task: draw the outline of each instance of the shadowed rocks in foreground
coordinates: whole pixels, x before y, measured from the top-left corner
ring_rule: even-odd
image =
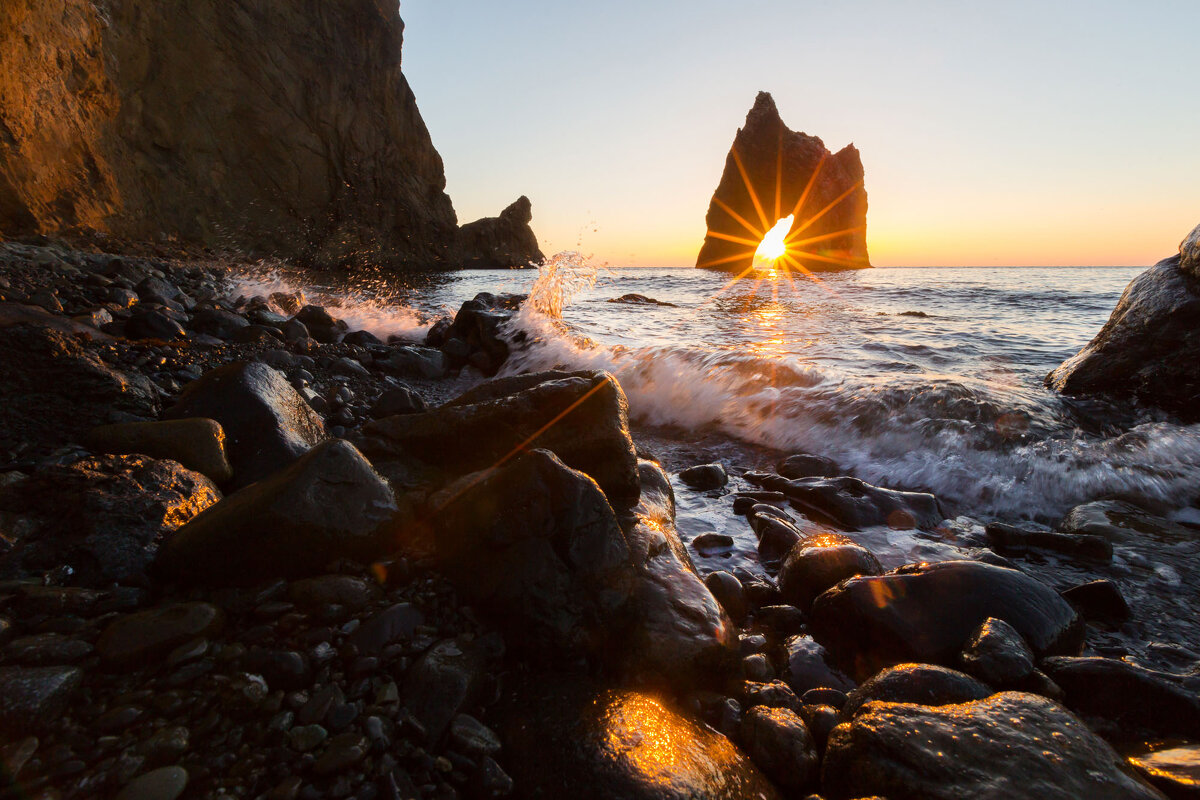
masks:
[[[706,215],[707,232],[696,266],[740,273],[752,267],[754,253],[761,238],[782,218],[793,214],[788,256],[809,272],[870,267],[866,241],[867,195],[863,184],[864,172],[858,150],[851,143],[833,155],[817,137],[790,130],[783,124],[770,93],[759,92],[743,127],[739,129]],[[784,260],[792,270],[799,267]]]

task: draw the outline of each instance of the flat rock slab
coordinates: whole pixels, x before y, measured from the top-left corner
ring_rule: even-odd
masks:
[[[202,602],[189,602],[164,606],[123,616],[110,623],[97,641],[96,649],[104,663],[113,667],[123,667],[166,656],[171,650],[196,638],[207,637],[219,631],[224,623],[223,613],[215,606]]]
[[[1160,793],[1134,776],[1122,757],[1067,710],[1038,695],[1007,692],[974,702],[936,707],[897,703],[870,703],[851,721],[837,726],[830,735],[823,770],[823,795],[838,800],[876,795],[893,800],[936,800],[1036,798],[1043,800],[1164,800]]]

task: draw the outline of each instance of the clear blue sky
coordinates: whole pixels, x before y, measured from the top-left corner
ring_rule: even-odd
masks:
[[[889,0],[627,2],[404,0],[404,69],[445,165],[449,191],[461,221],[493,215],[522,193],[533,200],[535,230],[546,253],[575,248],[612,265],[692,265],[703,238],[705,212],[732,139],[759,89],[771,92],[787,125],[821,137],[833,151],[853,141],[862,153],[870,202],[868,234],[872,260],[878,264],[1144,264],[1170,254],[1200,216],[1200,0],[984,3]]]

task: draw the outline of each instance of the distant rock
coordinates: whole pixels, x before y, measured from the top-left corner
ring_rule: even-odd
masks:
[[[546,258],[538,247],[537,238],[529,225],[532,219],[531,202],[526,196],[522,196],[502,211],[498,217],[486,217],[463,225],[459,228],[457,240],[461,265],[466,268],[484,269],[524,268],[541,264]]]
[[[823,271],[869,267],[866,239],[867,194],[863,185],[864,173],[858,150],[851,144],[833,155],[817,137],[789,130],[783,123],[770,93],[759,92],[742,128],[737,133],[706,216],[707,232],[696,266],[739,273],[751,267],[758,242],[781,218],[795,214],[789,236],[795,236],[788,252],[808,271]]]
[[[629,293],[615,298],[611,298],[606,302],[634,305],[649,305],[665,307],[678,307],[674,304],[669,302],[661,301],[636,293]]]
[[[1068,395],[1106,394],[1117,397],[1132,397],[1176,414],[1188,422],[1200,421],[1200,374],[1193,368],[1200,356],[1200,225],[1181,243],[1179,254],[1161,261],[1136,277],[1129,283],[1108,321],[1091,342],[1045,377],[1047,386]]]
[[[328,266],[362,263],[446,268],[456,235],[456,217],[445,189],[444,170],[401,69],[402,22],[396,4],[362,0],[335,3],[254,3],[233,12],[218,0],[149,5],[131,0],[68,0],[53,6],[34,0],[12,0],[0,8],[0,232],[10,236],[88,230],[135,241],[173,240],[299,259]]]

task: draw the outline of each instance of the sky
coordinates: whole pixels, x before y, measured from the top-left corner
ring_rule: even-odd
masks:
[[[833,152],[852,141],[861,152],[869,201],[868,248],[875,265],[1142,265],[1172,254],[1200,217],[1200,0],[943,2],[913,0],[577,1],[555,0],[402,0],[401,14],[406,23],[403,68],[446,169],[447,187],[461,222],[494,215],[523,193],[533,201],[533,227],[546,254],[575,249],[608,266],[693,266],[705,233],[704,216],[733,138],[759,90],[772,92],[785,125],[821,138]]]

